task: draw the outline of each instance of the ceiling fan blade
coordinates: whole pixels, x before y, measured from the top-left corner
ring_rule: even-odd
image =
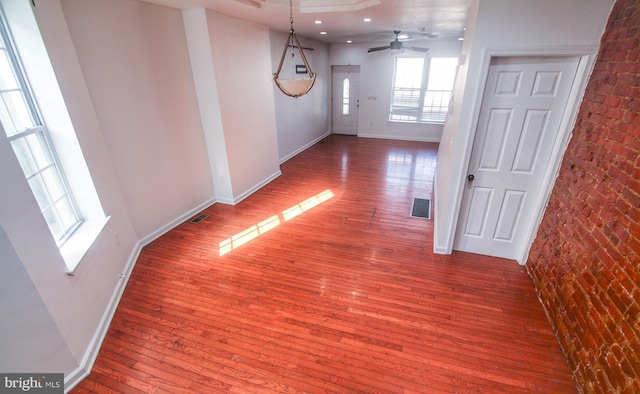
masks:
[[[300,47],[304,50],[314,50],[314,48],[306,47],[302,46],[304,47]],[[296,48],[297,50],[298,46],[289,44],[288,47],[292,48]]]
[[[385,50],[390,48],[390,46],[386,46],[382,47],[378,47],[370,48],[369,47],[368,52],[373,52],[378,51]]]
[[[425,48],[409,46],[403,46],[403,48],[419,52],[423,52],[424,53],[428,52],[429,49]]]

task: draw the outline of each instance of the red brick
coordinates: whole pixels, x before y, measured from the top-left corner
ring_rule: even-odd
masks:
[[[607,373],[607,377],[613,387],[618,391],[625,385],[626,380],[624,372],[621,370],[618,359],[616,357],[613,352],[607,352],[602,363]]]
[[[636,379],[633,380],[629,379],[625,388],[623,389],[622,394],[635,394],[640,393],[640,380]]]
[[[632,350],[631,348],[627,347],[623,347],[622,350],[625,356],[626,361],[628,362],[629,366],[624,368],[623,372],[627,374],[627,375],[640,381],[638,374],[640,370],[640,355]],[[634,374],[635,371],[635,376]]]
[[[640,2],[636,0],[618,0],[614,5],[591,77],[588,83],[558,177],[528,259],[528,271],[534,280],[536,291],[554,327],[577,384],[585,392],[640,392],[640,267],[640,129]]]

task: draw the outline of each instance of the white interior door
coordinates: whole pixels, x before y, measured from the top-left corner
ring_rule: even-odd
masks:
[[[359,89],[359,80],[360,66],[332,66],[332,133],[339,134],[356,135],[358,129]]]
[[[454,248],[458,250],[511,259],[518,259],[525,248],[534,225],[534,218],[540,204],[541,185],[561,123],[576,73],[579,58],[497,58],[492,60],[485,89],[468,172],[467,186],[463,195]]]

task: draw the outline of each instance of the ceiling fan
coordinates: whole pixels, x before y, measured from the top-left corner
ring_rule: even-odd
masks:
[[[410,46],[404,46],[403,43],[399,40],[399,36],[402,31],[396,30],[394,32],[395,36],[395,40],[390,42],[390,44],[386,46],[380,47],[369,48],[367,52],[372,52],[384,50],[388,49],[393,50],[397,50],[406,49],[426,53],[429,49],[425,48]]]

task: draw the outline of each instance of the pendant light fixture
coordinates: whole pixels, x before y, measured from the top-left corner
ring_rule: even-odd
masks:
[[[289,34],[285,43],[281,59],[277,71],[273,75],[273,79],[278,89],[288,96],[296,98],[304,95],[308,93],[314,85],[317,75],[312,71],[297,37],[293,25],[293,11],[292,0],[290,0],[290,27]],[[289,48],[291,48],[291,58],[295,56],[294,52],[297,47],[304,65],[296,65],[295,75],[299,73],[308,75],[303,78],[281,78],[280,73]]]

